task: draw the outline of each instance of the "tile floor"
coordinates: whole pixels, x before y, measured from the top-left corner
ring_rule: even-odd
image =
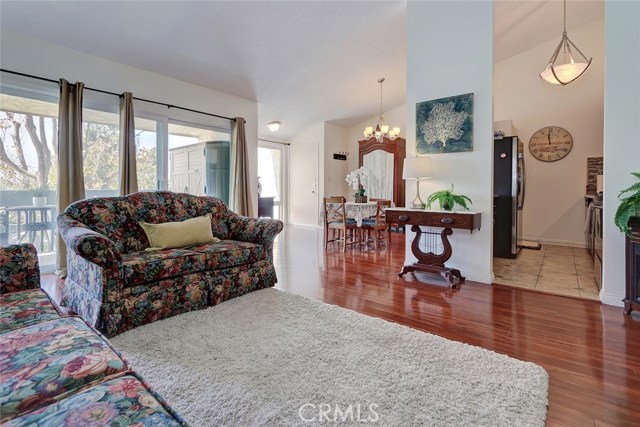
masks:
[[[495,283],[541,291],[556,294],[599,300],[599,293],[594,281],[593,261],[587,249],[553,245],[543,245],[540,250],[522,249],[520,253],[516,259],[494,258],[494,265]]]

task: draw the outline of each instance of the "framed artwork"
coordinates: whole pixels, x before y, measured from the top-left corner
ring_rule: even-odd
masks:
[[[431,154],[473,151],[473,93],[421,102],[416,104],[416,148],[417,154]]]

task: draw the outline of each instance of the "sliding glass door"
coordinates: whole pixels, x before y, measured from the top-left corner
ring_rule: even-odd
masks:
[[[55,236],[57,168],[57,122],[58,110],[57,99],[40,96],[25,91],[21,96],[0,92],[0,245],[20,243],[32,243],[38,250],[40,265],[43,272],[53,271],[54,267],[57,240]]]
[[[198,125],[175,122],[168,122],[168,189],[177,192],[183,192],[198,195],[207,195],[220,198],[229,204],[230,166],[230,131]]]
[[[285,167],[287,156],[287,145],[259,140],[258,145],[258,177],[260,184],[260,204],[269,207],[273,198],[273,218],[285,221],[286,207],[286,203],[285,184],[286,180]]]

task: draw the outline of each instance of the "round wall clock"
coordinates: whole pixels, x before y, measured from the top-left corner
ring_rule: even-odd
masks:
[[[529,142],[529,148],[530,152],[536,159],[547,162],[557,161],[568,155],[572,148],[573,144],[573,139],[570,133],[563,128],[556,126],[548,126],[540,129],[533,134]]]

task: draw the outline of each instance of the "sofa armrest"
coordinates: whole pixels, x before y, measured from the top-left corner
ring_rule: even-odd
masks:
[[[28,289],[40,288],[40,274],[36,248],[31,244],[25,243],[0,247],[0,293],[5,293],[18,291]]]
[[[107,267],[114,263],[121,263],[122,257],[112,241],[107,237],[90,229],[85,225],[64,214],[58,215],[58,228],[68,250],[73,251],[81,257],[88,261],[103,267]]]
[[[251,218],[238,215],[234,213],[230,212],[228,220],[230,231],[230,239],[234,240],[243,241],[260,244],[266,247],[270,257],[275,237],[283,230],[283,224],[280,220],[276,220],[267,218]]]

